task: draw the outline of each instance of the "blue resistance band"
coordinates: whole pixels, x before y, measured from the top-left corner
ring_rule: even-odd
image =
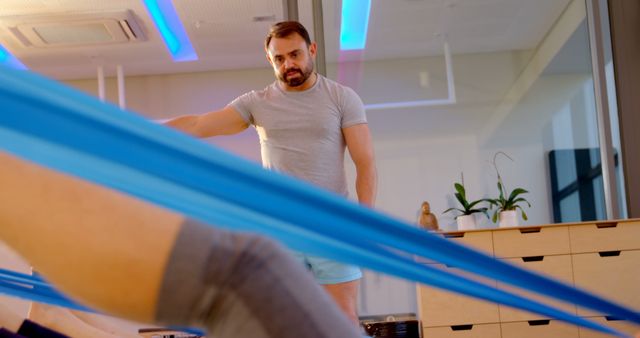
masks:
[[[31,287],[41,287],[45,288],[50,287],[49,283],[48,283],[39,277],[25,274],[5,269],[0,269],[0,280],[8,282],[27,285]]]
[[[23,143],[19,142],[17,142],[21,144]],[[43,123],[43,125],[47,125],[45,124]],[[41,148],[40,150],[42,150]]]
[[[278,237],[295,249],[311,251],[316,254],[365,266],[399,276],[420,281],[425,283],[508,305],[519,307],[551,317],[568,320],[575,324],[591,327],[593,326],[574,316],[563,314],[548,308],[538,306],[521,298],[516,298],[507,296],[497,297],[495,292],[485,292],[486,287],[478,287],[475,282],[470,281],[467,287],[447,281],[451,279],[438,280],[432,276],[423,274],[427,268],[410,261],[417,272],[402,272],[402,266],[396,263],[382,264],[389,259],[394,259],[393,255],[380,255],[383,250],[379,249],[371,250],[370,254],[358,255],[352,251],[343,254],[338,248],[329,246],[328,240],[320,241],[316,244],[311,242],[312,234],[300,234],[306,230],[278,223],[278,222],[259,215],[251,219],[251,210],[235,210],[233,205],[222,206],[214,201],[199,210],[206,212],[197,215],[210,221],[213,216],[218,224],[233,224],[236,228],[247,229],[254,228],[258,231],[264,231],[278,225],[282,230]],[[192,207],[199,203],[198,199],[190,200],[191,196],[175,193],[170,190],[162,191],[163,181],[158,181],[153,187],[153,193],[162,196],[169,196],[185,205]],[[39,146],[35,145],[32,149],[39,149],[45,154],[54,154],[54,149],[48,149],[46,143]],[[90,169],[80,167],[88,161],[79,161],[71,164],[75,170],[84,171]],[[20,145],[29,144],[28,140],[22,140],[18,137],[15,143]],[[446,272],[432,269],[432,273],[444,274]],[[371,259],[370,255],[379,255],[378,260]],[[104,163],[101,170],[109,167]],[[223,216],[227,216],[226,220]]]
[[[5,269],[0,269],[0,293],[8,294],[25,299],[47,304],[64,307],[75,310],[95,313],[97,312],[85,306],[79,304],[56,290],[38,275],[29,275]],[[192,333],[201,336],[205,336],[205,332],[197,329],[171,326],[170,328],[179,331]]]
[[[75,302],[66,296],[52,288],[48,283],[36,277],[4,269],[0,269],[0,293],[9,294],[18,297],[54,305],[62,306],[73,309],[85,311],[91,311],[90,309]]]
[[[138,117],[118,111],[113,107],[96,104],[96,100],[61,87],[33,75],[28,81],[18,81],[7,101],[13,105],[12,110],[37,112],[22,119],[12,115],[1,122],[12,129],[22,130],[19,134],[8,132],[3,146],[8,150],[44,164],[124,191],[202,219],[202,215],[188,206],[151,195],[153,190],[143,186],[131,188],[131,178],[152,175],[147,181],[169,181],[168,185],[187,186],[194,194],[211,195],[251,210],[285,220],[292,224],[304,224],[316,233],[348,242],[358,237],[382,249],[386,246],[400,248],[409,248],[418,254],[472,271],[505,280],[504,272],[512,273],[523,270],[503,264],[500,273],[491,275],[495,260],[472,250],[467,249],[344,201],[332,195],[276,174],[264,172],[261,168],[211,148],[177,133],[148,123]],[[132,170],[109,174],[106,170],[97,170],[96,162],[125,162]],[[70,158],[56,159],[59,154],[46,156],[47,150],[58,150],[61,144],[78,159],[75,163],[79,167],[69,168]],[[464,266],[470,255],[478,262],[490,264],[488,270]],[[32,137],[45,138],[40,142],[56,144],[50,149],[39,147]],[[598,309],[603,304],[619,312],[620,308],[605,301],[591,306]],[[622,308],[626,318],[637,320],[635,312]],[[441,250],[420,250],[434,244],[439,245]],[[532,288],[522,283],[521,276],[515,275],[516,284]],[[36,94],[36,90],[44,87],[55,90]],[[559,286],[533,274],[548,285]],[[150,156],[144,156],[145,152],[159,148]],[[121,145],[136,151],[132,152],[121,150]],[[208,222],[220,225],[225,223],[211,222],[213,218],[204,218]],[[13,146],[7,140],[27,142],[16,142]],[[524,272],[524,277],[530,278],[531,274]],[[560,283],[568,290],[574,289]],[[37,125],[28,121],[40,121]],[[28,85],[33,80],[35,87]],[[165,144],[164,139],[173,141]],[[120,175],[126,172],[130,177]],[[177,172],[184,177],[176,177]],[[202,181],[207,175],[211,178]],[[579,297],[586,295],[578,292]],[[367,225],[362,229],[361,223]]]

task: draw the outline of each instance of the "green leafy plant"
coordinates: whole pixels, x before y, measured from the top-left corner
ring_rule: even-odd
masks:
[[[502,211],[520,210],[523,220],[529,220],[521,204],[525,204],[531,207],[531,205],[524,197],[520,197],[520,195],[524,194],[529,192],[522,188],[515,188],[509,193],[508,193],[498,169],[496,162],[497,156],[501,154],[513,161],[513,159],[503,152],[500,151],[495,154],[492,163],[495,169],[497,177],[497,184],[499,195],[497,198],[491,199],[485,199],[493,209],[495,207],[492,217],[492,221],[496,223],[498,219],[498,214]]]
[[[488,208],[484,207],[477,207],[480,203],[484,201],[483,199],[472,201],[468,201],[466,196],[466,192],[463,184],[455,182],[454,187],[456,191],[455,196],[462,208],[457,208],[453,207],[446,210],[443,213],[454,211],[461,213],[453,218],[456,219],[460,216],[465,215],[470,215],[476,213],[484,213],[488,218]]]

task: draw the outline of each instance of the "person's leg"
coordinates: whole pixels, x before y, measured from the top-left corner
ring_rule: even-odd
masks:
[[[360,325],[357,310],[357,298],[360,281],[358,280],[334,284],[322,284],[323,287],[337,304],[340,308],[355,325]]]
[[[2,303],[0,303],[0,328],[4,328],[14,332],[18,330],[24,319],[16,313],[9,308],[9,307]]]
[[[188,325],[205,325],[212,337],[250,337],[254,338],[273,337],[283,338],[314,337],[330,337],[343,338],[360,336],[357,329],[347,319],[330,298],[314,280],[312,275],[287,252],[274,242],[255,235],[234,233],[213,229],[196,222],[186,222],[176,242],[176,248],[167,266],[167,273],[160,297],[158,319],[169,324],[188,323]]]
[[[78,318],[68,309],[50,305],[33,302],[29,310],[28,319],[39,324],[71,337],[113,338],[121,338],[139,336],[135,335],[116,335],[104,331],[88,324]]]
[[[362,272],[358,267],[338,262],[320,257],[304,255],[305,259],[317,282],[322,285],[326,292],[332,297],[335,302],[346,315],[348,319],[359,327],[359,320],[357,310],[357,299],[360,282],[359,281],[362,276]]]
[[[73,310],[58,306],[35,302],[31,302],[28,314],[28,319],[73,337],[115,338],[116,337],[125,338],[142,337],[137,334],[138,326],[125,328],[123,320],[118,323],[114,322],[115,318],[102,314],[77,310]],[[40,274],[31,269],[31,274],[40,278]],[[36,285],[33,290],[38,290],[42,288]]]
[[[0,152],[0,225],[0,238],[30,262],[32,266],[63,292],[73,295],[75,299],[88,304],[99,304],[102,310],[140,321],[152,321],[155,317],[157,298],[161,285],[165,267],[184,217],[133,198],[87,182],[58,173]]]
[[[83,322],[93,327],[113,335],[124,338],[127,337],[140,337],[138,330],[141,324],[139,323],[129,322],[119,318],[116,318],[100,314],[93,313],[76,310],[69,310],[73,315]]]
[[[308,336],[323,338],[339,338],[358,337],[359,333],[345,318],[336,306],[305,269],[276,243],[255,235],[233,233],[209,227],[171,212],[96,185],[51,171],[0,152],[0,225],[0,238],[22,255],[48,280],[63,292],[99,310],[139,321],[186,326],[200,326],[208,329],[218,338],[268,337],[289,338]]]

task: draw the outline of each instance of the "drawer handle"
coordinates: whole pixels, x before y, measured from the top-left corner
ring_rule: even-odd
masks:
[[[522,257],[523,262],[533,262],[542,261],[544,260],[544,256],[531,256],[529,257]]]
[[[550,321],[551,320],[531,320],[529,321],[528,322],[529,326],[538,326],[549,325]]]
[[[620,256],[621,252],[622,251],[618,250],[616,251],[606,251],[600,252],[598,253],[600,257],[611,257]]]
[[[617,223],[615,222],[611,222],[607,223],[602,223],[596,224],[596,226],[598,229],[605,228],[613,228],[617,227]]]
[[[454,331],[465,331],[470,330],[473,328],[473,324],[467,324],[463,325],[452,325],[451,328]]]
[[[445,233],[444,236],[446,238],[463,238],[465,234],[465,232],[456,232],[454,233]]]
[[[539,227],[535,227],[531,228],[524,228],[520,229],[520,231],[522,234],[533,233],[537,233],[541,232],[541,228]]]
[[[605,319],[608,321],[619,321],[623,319],[617,318],[619,317],[609,316],[605,316]]]

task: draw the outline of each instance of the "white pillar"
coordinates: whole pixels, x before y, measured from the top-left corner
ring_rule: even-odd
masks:
[[[101,65],[97,67],[97,71],[98,89],[98,96],[100,100],[104,102],[105,100],[105,86],[104,69]]]
[[[119,106],[121,109],[125,109],[126,105],[125,96],[125,83],[124,78],[123,69],[122,65],[117,65],[117,74],[118,94],[118,98]]]

